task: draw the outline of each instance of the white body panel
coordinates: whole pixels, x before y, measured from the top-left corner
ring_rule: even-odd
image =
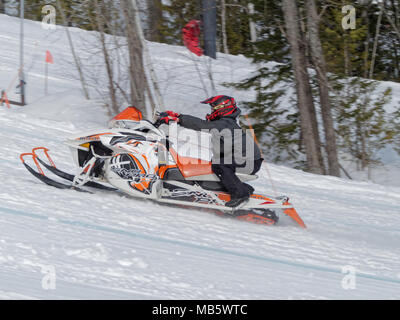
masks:
[[[78,151],[89,152],[88,143],[99,142],[113,152],[108,156],[98,155],[92,150],[96,157],[104,158],[104,180],[121,191],[135,197],[148,198],[167,203],[182,203],[182,201],[164,197],[171,196],[171,191],[163,188],[163,181],[156,174],[161,162],[160,151],[166,148],[160,143],[168,137],[171,145],[177,152],[181,156],[197,158],[210,161],[211,157],[210,138],[209,134],[201,133],[186,129],[182,130],[177,125],[167,126],[161,126],[159,130],[147,121],[132,122],[121,121],[117,123],[120,127],[84,132],[77,136],[71,137],[66,143],[71,149],[75,163],[79,166]],[[225,201],[219,199],[215,192],[206,190],[197,185],[189,185],[183,182],[167,180],[167,182],[176,186],[178,191],[183,188],[189,190],[182,192],[203,194],[205,198],[209,198],[210,203],[194,202],[193,206],[213,208],[228,211],[233,209],[224,206]],[[244,208],[288,208],[282,199],[271,199],[273,203],[263,204],[258,198],[251,198]],[[219,178],[213,174],[189,177],[185,180],[196,181],[211,181],[218,182]],[[258,176],[236,174],[243,181],[255,180]],[[174,159],[167,151],[168,165],[175,165]]]

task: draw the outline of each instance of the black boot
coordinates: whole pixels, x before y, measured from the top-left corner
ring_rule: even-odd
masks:
[[[234,166],[230,165],[217,165],[213,164],[212,167],[213,172],[220,178],[222,184],[227,190],[231,196],[231,200],[225,203],[225,206],[231,207],[233,208],[238,206],[248,200],[250,196],[250,191],[255,190],[251,186],[243,183],[240,180],[236,175],[234,170]]]
[[[232,197],[230,201],[225,203],[225,206],[233,208],[237,207],[246,202],[247,202],[250,197],[250,195],[246,195],[246,196],[235,198]]]
[[[254,193],[255,189],[250,185],[246,183],[243,183],[243,184],[248,190],[250,195],[252,195]]]

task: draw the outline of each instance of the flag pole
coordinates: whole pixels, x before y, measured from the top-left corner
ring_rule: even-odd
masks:
[[[23,107],[26,103],[25,102],[25,80],[23,67],[24,65],[24,0],[20,0],[20,65],[19,82],[21,98],[21,104]]]
[[[48,93],[48,64],[46,60],[45,65],[45,95],[49,94]]]

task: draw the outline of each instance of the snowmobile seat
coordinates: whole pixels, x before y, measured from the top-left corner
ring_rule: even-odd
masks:
[[[185,180],[196,181],[220,181],[220,179],[213,173],[212,168],[211,161],[207,161],[205,160],[188,157],[181,156],[176,153],[175,150],[171,148],[170,150],[171,154],[176,162],[177,166],[182,174]],[[243,173],[236,172],[237,177],[243,182],[250,181],[257,179],[259,177],[256,175],[251,175]]]
[[[218,183],[220,180],[215,174],[211,173],[212,174],[197,175],[185,178],[177,167],[172,167],[174,168],[168,168],[165,172],[162,179],[164,180],[191,181],[195,181],[210,182],[211,184],[216,183],[219,185]],[[236,174],[242,182],[250,181],[254,180],[258,178],[258,176],[254,175],[249,175],[240,173],[236,173]],[[213,188],[217,188],[214,185]]]
[[[177,165],[182,174],[186,180],[205,181],[221,181],[213,172],[211,166],[211,162],[202,160],[195,159],[191,163],[190,161],[186,162],[189,158],[185,158],[185,162],[181,161],[183,157],[180,157],[179,155]],[[243,182],[255,180],[259,177],[255,175],[250,175],[242,173],[236,172],[236,176]]]

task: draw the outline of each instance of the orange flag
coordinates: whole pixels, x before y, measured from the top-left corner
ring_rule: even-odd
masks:
[[[54,62],[53,58],[49,50],[46,50],[46,63],[48,63],[53,64]]]
[[[3,105],[3,102],[5,102],[7,107],[10,108],[11,108],[10,105],[9,101],[7,97],[7,95],[5,91],[2,91],[1,94],[0,105]]]

